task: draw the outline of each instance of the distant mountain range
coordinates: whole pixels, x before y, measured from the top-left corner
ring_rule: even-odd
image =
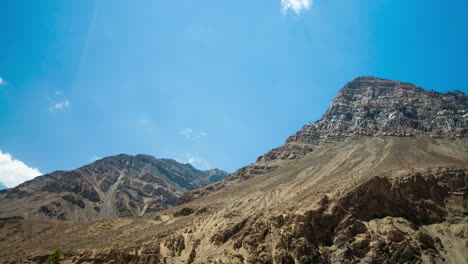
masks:
[[[261,263],[265,264],[322,263],[468,263],[468,96],[461,92],[438,93],[421,89],[412,84],[372,77],[360,77],[344,85],[320,120],[308,124],[286,140],[285,144],[259,157],[256,162],[228,175],[218,170],[202,172],[170,160],[159,160],[146,156],[119,156],[107,158],[74,171],[53,173],[0,193],[0,251],[0,263],[41,263],[54,248],[61,248],[66,263]],[[82,220],[105,219],[91,222],[56,221],[49,218]],[[121,217],[108,220],[109,215]]]
[[[38,177],[11,189],[0,191],[0,217],[12,217],[17,216],[32,219],[47,219],[51,218],[62,220],[89,221],[112,217],[121,217],[140,216],[146,213],[162,210],[176,204],[177,199],[186,191],[193,190],[224,179],[228,174],[220,170],[200,171],[188,164],[182,164],[170,159],[157,159],[148,155],[141,155],[133,156],[122,154],[101,159],[93,163],[71,171],[58,171]]]

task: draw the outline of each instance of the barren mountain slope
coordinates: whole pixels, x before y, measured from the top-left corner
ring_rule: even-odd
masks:
[[[18,219],[0,220],[0,258],[6,263],[17,261],[23,263],[42,261],[55,248],[62,248],[65,263],[347,263],[468,263],[468,185],[467,96],[460,92],[442,94],[425,91],[410,84],[369,77],[362,77],[350,82],[341,90],[322,119],[307,125],[287,140],[286,144],[260,157],[257,162],[241,169],[225,180],[191,192],[180,200],[181,205],[137,218],[107,219],[90,223],[54,222]]]
[[[349,138],[358,138],[362,136],[389,136],[410,137],[420,135],[424,135],[437,138],[462,138],[468,136],[468,96],[461,91],[449,92],[444,94],[433,91],[426,91],[421,88],[409,83],[371,77],[358,77],[344,86],[338,93],[329,107],[320,120],[308,124],[288,139],[284,145],[277,148],[258,158],[256,162],[240,169],[224,180],[183,194],[178,200],[178,204],[182,204],[251,177],[272,171],[282,166],[289,160],[299,159],[313,150],[317,146],[326,144],[332,140],[341,140]]]
[[[72,171],[59,171],[36,178],[11,189],[0,191],[0,217],[18,217],[41,219],[45,220],[51,218],[62,220],[95,220],[110,217],[139,216],[149,212],[161,210],[174,205],[178,198],[183,192],[204,186],[227,177],[227,173],[218,170],[200,171],[187,164],[181,164],[173,160],[159,159],[146,155],[131,156],[123,154],[116,156],[104,158],[93,163]]]
[[[423,136],[412,138],[386,137],[365,137],[330,143],[319,147],[301,159],[291,161],[275,171],[254,177],[192,202],[140,218],[113,219],[89,223],[53,223],[11,219],[2,221],[1,259],[5,260],[38,261],[58,246],[65,252],[65,263],[355,263],[361,261],[365,263],[429,263],[433,262],[462,263],[466,261],[467,225],[468,142],[464,139],[436,139]]]

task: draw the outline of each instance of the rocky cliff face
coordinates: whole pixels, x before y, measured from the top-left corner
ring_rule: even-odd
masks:
[[[225,180],[204,188],[185,193],[177,202],[181,204],[202,197],[213,191],[218,190],[231,185],[235,182],[269,172],[280,167],[289,160],[299,159],[313,151],[315,147],[333,141],[351,139],[366,136],[380,137],[387,136],[410,137],[425,135],[435,138],[465,138],[468,134],[468,96],[461,91],[449,92],[444,94],[433,91],[426,91],[412,84],[373,77],[359,77],[344,86],[335,97],[332,103],[320,120],[308,124],[288,139],[284,145],[273,150],[258,158],[255,163],[242,168],[232,174]]]
[[[371,77],[359,77],[344,86],[337,95],[328,109],[320,120],[306,125],[299,131],[288,139],[287,143],[296,142],[314,144],[318,144],[328,139],[340,139],[365,135],[370,136],[412,136],[424,134],[434,137],[443,138],[465,137],[468,133],[468,96],[459,91],[442,94],[434,91],[426,91],[412,84]]]
[[[227,177],[227,173],[219,170],[200,171],[187,164],[181,164],[173,160],[165,159],[156,159],[152,156],[144,155],[131,156],[123,154],[102,159],[73,171],[59,171],[39,177],[11,189],[0,191],[0,217],[6,217],[19,216],[27,218],[52,218],[62,220],[94,220],[109,217],[120,217],[139,216],[147,213],[161,210],[174,205],[183,192],[201,187]]]

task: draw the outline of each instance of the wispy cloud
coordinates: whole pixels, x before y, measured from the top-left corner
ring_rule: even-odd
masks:
[[[186,128],[184,129],[180,131],[179,130],[179,134],[180,134],[186,137],[187,138],[191,138],[193,133],[193,130],[190,128]]]
[[[186,162],[199,169],[206,170],[210,169],[211,167],[211,166],[208,162],[201,158],[192,154],[193,153],[187,152],[186,155]]]
[[[186,128],[179,131],[179,134],[184,136],[185,138],[189,139],[193,139],[197,138],[204,137],[208,136],[208,133],[202,130],[198,130],[196,131],[190,128]]]
[[[93,157],[89,160],[92,162],[94,162],[98,160],[102,159],[102,157],[96,156]]]
[[[42,174],[39,170],[35,168],[31,168],[26,165],[21,161],[13,159],[13,157],[8,153],[2,153],[0,149],[0,183],[4,185],[9,188],[15,187],[19,184],[31,179]]]
[[[0,76],[0,86],[2,86],[7,85],[7,81],[3,78]]]
[[[64,100],[66,101],[56,103],[52,106],[52,110],[57,109],[57,110],[61,110],[69,107],[71,103],[70,102],[69,100]]]
[[[49,107],[49,110],[52,111],[63,110],[70,107],[71,106],[71,102],[67,99],[65,98],[64,94],[60,91],[56,91],[53,97],[54,98],[48,98],[48,99],[51,104]]]
[[[288,11],[289,10],[291,10],[297,14],[298,14],[303,11],[310,9],[310,8],[312,4],[312,0],[281,0],[281,11],[284,16]]]

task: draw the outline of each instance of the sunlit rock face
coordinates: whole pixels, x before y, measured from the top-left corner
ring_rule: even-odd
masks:
[[[182,164],[170,159],[157,159],[148,155],[140,155],[134,156],[122,154],[115,156],[104,158],[93,163],[71,171],[58,171],[39,177],[13,188],[0,192],[0,217],[6,217],[19,216],[27,218],[89,221],[112,217],[126,217],[139,216],[173,206],[177,200],[184,192],[202,187],[225,178],[228,173],[218,170],[200,171],[188,164]]]
[[[426,91],[412,84],[371,77],[359,77],[344,86],[337,95],[328,109],[319,121],[307,124],[299,131],[288,139],[287,142],[318,143],[325,139],[353,137],[365,135],[370,136],[413,136],[423,134],[443,138],[465,137],[467,133],[468,115],[468,96],[459,91],[444,93],[444,94],[432,91]]]
[[[237,182],[262,174],[267,173],[281,167],[289,160],[299,159],[311,152],[318,146],[334,141],[339,141],[367,136],[380,137],[387,136],[410,137],[425,135],[435,138],[465,138],[468,134],[468,96],[461,91],[449,92],[444,94],[433,91],[426,91],[412,84],[373,77],[358,77],[344,86],[338,93],[329,107],[320,120],[308,124],[293,135],[289,137],[284,145],[274,149],[259,157],[255,163],[244,167],[232,174],[225,180],[212,185],[183,194],[177,203],[181,204],[204,196],[213,191],[218,190]]]

